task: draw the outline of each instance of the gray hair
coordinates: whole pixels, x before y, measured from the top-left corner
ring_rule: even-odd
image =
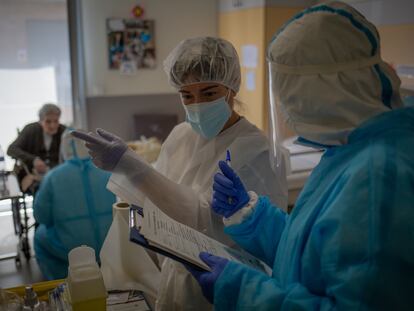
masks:
[[[61,110],[57,105],[50,103],[45,103],[40,109],[38,113],[39,117],[39,120],[42,121],[47,115],[51,115],[51,114],[60,116],[61,114]]]

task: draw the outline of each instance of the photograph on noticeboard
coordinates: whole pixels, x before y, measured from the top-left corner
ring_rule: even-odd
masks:
[[[108,44],[109,66],[110,69],[119,70],[123,63],[135,64],[136,69],[149,68],[156,68],[155,40],[154,35],[154,20],[128,19],[118,19],[112,18],[107,20],[107,32]]]

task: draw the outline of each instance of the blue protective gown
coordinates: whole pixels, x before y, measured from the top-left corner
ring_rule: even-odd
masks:
[[[266,197],[260,197],[253,213],[241,224],[227,227],[225,231],[241,246],[267,263],[274,270],[271,277],[233,262],[228,263],[216,283],[214,299],[216,310],[414,310],[414,108],[403,108],[379,115],[366,122],[351,133],[348,144],[328,149],[308,180],[291,215],[287,215],[281,210],[273,207]]]
[[[50,279],[64,278],[67,274],[68,262],[67,256],[69,251],[75,247],[82,245],[87,245],[95,249],[98,255],[112,220],[112,205],[115,201],[115,196],[105,188],[110,174],[95,167],[89,159],[80,159],[74,158],[65,162],[52,170],[46,175],[42,182],[34,202],[34,217],[40,225],[36,230],[34,238],[34,247],[38,263],[45,278]]]

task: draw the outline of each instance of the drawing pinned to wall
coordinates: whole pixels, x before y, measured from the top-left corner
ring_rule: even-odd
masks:
[[[116,19],[112,18],[107,20],[108,53],[109,57],[109,68],[112,69],[118,70],[123,67],[122,63],[127,62],[129,63],[134,62],[137,69],[146,68],[155,68],[156,64],[155,42],[154,33],[154,20],[130,19]]]

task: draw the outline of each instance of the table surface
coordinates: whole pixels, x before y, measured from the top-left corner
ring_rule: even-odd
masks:
[[[288,150],[288,156],[290,161],[287,162],[288,168],[287,172],[288,176],[292,175],[305,172],[311,172],[313,169],[319,162],[323,153],[323,150],[319,150],[311,147],[305,146],[295,143],[296,137],[291,138],[287,139],[283,142],[283,147]]]
[[[303,172],[310,172],[317,166],[320,161],[322,156],[322,152],[312,152],[314,153],[299,154],[295,155],[291,155],[290,159],[291,169],[291,174],[295,174]]]
[[[1,191],[0,192],[0,200],[4,200],[9,199],[22,197],[22,193],[19,186],[18,181],[15,175],[11,174],[10,174],[5,177],[5,187],[8,191],[7,192]],[[2,184],[4,182],[3,181],[0,175],[0,191],[4,188]]]
[[[289,160],[287,164],[287,168],[288,198],[288,205],[293,206],[311,172],[317,166],[321,159],[323,152],[324,151],[296,144],[293,142],[297,139],[295,137],[284,141],[283,145],[288,151],[289,156]]]

